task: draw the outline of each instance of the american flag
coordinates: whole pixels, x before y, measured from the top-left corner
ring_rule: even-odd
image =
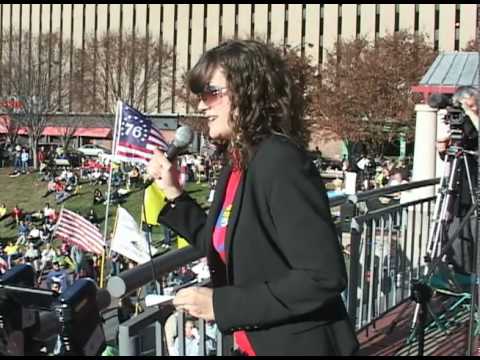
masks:
[[[152,121],[135,109],[120,101],[117,108],[117,116],[120,123],[117,144],[115,148],[115,156],[119,159],[129,161],[135,161],[147,164],[153,156],[153,149],[158,148],[164,151],[169,147],[162,134],[153,126]]]
[[[91,252],[97,254],[102,254],[104,250],[105,242],[101,233],[97,227],[81,216],[72,211],[66,209],[62,209],[55,231],[55,235],[67,242],[76,245],[81,249],[87,252]]]

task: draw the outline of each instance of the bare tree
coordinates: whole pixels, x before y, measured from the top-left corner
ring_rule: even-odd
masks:
[[[173,49],[153,38],[128,35],[123,33],[106,33],[97,38],[93,35],[88,36],[83,50],[77,48],[75,56],[76,69],[74,73],[74,82],[83,86],[76,88],[76,99],[75,110],[87,112],[105,112],[114,111],[118,100],[124,101],[143,112],[153,112],[164,103],[171,100],[166,96],[159,97],[159,87],[163,94],[170,94],[172,90],[171,76],[173,64]]]
[[[76,132],[80,126],[82,120],[77,117],[69,115],[61,116],[56,115],[54,121],[53,121],[60,130],[60,139],[63,147],[65,151],[69,148],[71,142]]]
[[[15,108],[19,106],[19,102],[14,99],[8,99],[10,100],[5,100],[1,102],[0,108],[4,111],[6,111],[6,114],[0,118],[0,123],[6,131],[5,136],[9,144],[15,144],[21,128],[21,123],[20,125],[19,121],[7,114],[14,112]]]
[[[60,35],[56,33],[33,36],[18,32],[11,37],[11,43],[8,43],[8,37],[4,36],[3,48],[10,50],[2,52],[0,68],[3,84],[1,91],[2,98],[15,98],[19,105],[15,107],[4,107],[2,110],[9,115],[14,122],[27,129],[30,148],[32,152],[34,168],[38,167],[37,156],[38,143],[48,122],[48,114],[59,111],[62,107],[62,102],[66,97],[66,90],[58,87],[58,83],[64,83],[65,79],[66,60],[62,53],[62,44]]]
[[[315,86],[317,85],[318,69],[312,65],[312,59],[304,54],[299,46],[293,47],[286,45],[277,45],[277,50],[283,53],[284,58],[288,65],[298,92],[303,95],[302,99],[304,108],[304,113],[302,115],[306,123],[305,132],[303,136],[306,145],[308,143],[311,137],[311,133],[315,130],[315,123],[314,119],[311,115],[315,90]]]
[[[312,104],[312,112],[315,118],[317,128],[323,130],[326,138],[342,139],[350,153],[352,146],[355,142],[361,142],[369,147],[371,152],[378,152],[384,142],[391,142],[402,133],[408,138],[413,137],[414,121],[414,105],[420,101],[419,95],[412,93],[411,87],[417,84],[433,61],[436,54],[433,48],[427,44],[423,36],[415,36],[402,31],[376,40],[374,45],[361,38],[346,42],[339,41],[332,51],[327,53],[327,60],[321,71],[321,81],[316,88]]]

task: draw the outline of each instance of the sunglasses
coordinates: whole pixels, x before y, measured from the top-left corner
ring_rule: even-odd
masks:
[[[227,92],[229,90],[225,87],[220,87],[208,84],[204,87],[204,88],[202,92],[198,94],[200,100],[204,102],[207,106],[210,106],[216,103],[223,95],[223,94]]]

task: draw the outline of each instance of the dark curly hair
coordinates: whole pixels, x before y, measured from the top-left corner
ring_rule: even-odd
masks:
[[[289,137],[293,142],[305,148],[310,136],[303,120],[304,104],[303,96],[298,85],[294,81],[288,66],[281,53],[271,45],[254,40],[229,40],[205,52],[188,74],[188,86],[195,95],[201,93],[210,80],[215,70],[221,66],[228,83],[231,106],[231,122],[234,134],[233,138],[229,144],[230,153],[235,153],[238,157],[238,164],[241,168],[245,169],[257,146],[262,140],[276,133]]]

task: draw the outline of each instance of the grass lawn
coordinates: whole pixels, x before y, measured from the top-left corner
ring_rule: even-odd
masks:
[[[16,204],[23,210],[27,212],[38,211],[44,208],[46,201],[57,210],[61,209],[62,204],[58,205],[55,200],[54,193],[45,198],[41,197],[46,193],[47,183],[39,180],[38,173],[23,175],[13,178],[7,175],[11,172],[11,168],[0,168],[0,203],[6,203],[8,211],[11,211]],[[88,184],[81,184],[81,188],[79,194],[63,202],[63,207],[86,216],[92,205],[93,192],[96,187]],[[129,194],[126,201],[121,205],[140,223],[143,195],[143,190],[136,190]],[[186,190],[203,206],[207,206],[208,188],[208,184],[204,183],[200,184],[188,183]],[[10,221],[8,219],[0,222],[0,242],[4,243],[9,239],[17,239],[16,229],[7,228],[4,224]],[[103,234],[106,205],[97,205],[95,208],[98,218],[102,220],[100,228]],[[163,239],[163,230],[161,226],[155,226],[153,230],[153,244],[156,245]],[[109,206],[108,234],[113,228],[117,206]],[[105,195],[108,186],[104,185],[98,187]]]

